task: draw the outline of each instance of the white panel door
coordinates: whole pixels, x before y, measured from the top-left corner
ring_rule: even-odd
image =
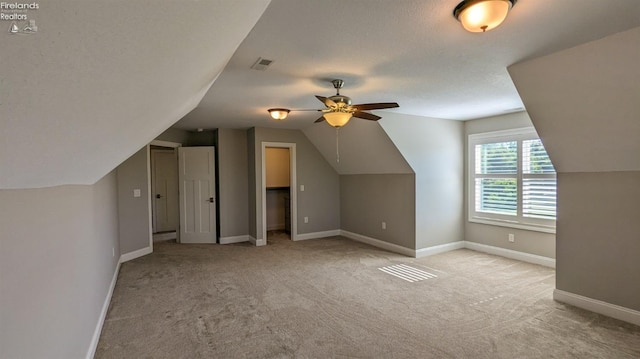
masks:
[[[214,147],[178,147],[179,167],[179,180],[180,186],[179,190],[180,204],[180,243],[216,243],[216,224]]]

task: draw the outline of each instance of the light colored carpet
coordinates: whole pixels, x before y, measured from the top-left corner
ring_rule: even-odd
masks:
[[[227,245],[183,245],[167,242],[155,244],[154,253],[122,265],[95,358],[640,358],[640,327],[554,302],[552,298],[555,277],[552,269],[467,250],[460,250],[418,259],[397,255],[340,237],[294,242],[274,236],[266,247],[255,247],[247,243]],[[404,264],[437,276],[413,283],[382,272],[379,267]]]

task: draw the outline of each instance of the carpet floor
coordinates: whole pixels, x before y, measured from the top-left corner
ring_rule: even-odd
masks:
[[[640,327],[552,301],[556,273],[552,269],[464,249],[417,259],[405,257],[340,237],[295,242],[273,236],[263,248],[244,243],[225,245],[184,245],[167,242],[155,243],[153,254],[125,263],[121,267],[95,358],[617,358],[640,358]]]

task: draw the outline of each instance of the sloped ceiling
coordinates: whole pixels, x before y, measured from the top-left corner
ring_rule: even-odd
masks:
[[[558,172],[598,172],[640,170],[640,37],[640,26],[633,29],[562,51],[511,66],[509,71],[531,118]]]
[[[339,174],[378,174],[401,173],[413,173],[412,169],[384,130],[378,122],[367,121],[353,118],[345,127],[337,130],[321,122],[302,131]]]
[[[227,66],[198,107],[176,125],[184,129],[265,127],[299,129],[311,127],[318,114],[314,112],[292,112],[287,120],[280,122],[270,119],[266,111],[269,107],[283,107],[293,109],[317,109],[323,106],[313,95],[329,96],[336,93],[329,81],[334,78],[345,79],[345,85],[341,93],[351,97],[355,103],[397,101],[401,107],[377,112],[384,118],[386,113],[399,113],[436,118],[464,120],[521,111],[523,105],[506,69],[511,64],[548,54],[635,27],[640,26],[640,0],[519,0],[503,24],[495,30],[482,34],[466,32],[452,15],[453,9],[461,0],[350,0],[272,0],[264,14],[240,46]],[[250,69],[259,56],[275,61],[265,72]]]
[[[268,0],[165,1],[145,0],[129,1],[86,1],[58,0],[40,3],[39,9],[29,11],[29,17],[37,21],[38,33],[30,35],[11,35],[3,26],[0,38],[0,188],[26,188],[70,184],[90,184],[94,183],[190,111],[194,109],[269,4]]]

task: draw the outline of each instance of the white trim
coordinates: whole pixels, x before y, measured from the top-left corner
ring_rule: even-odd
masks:
[[[352,239],[356,241],[371,245],[385,250],[404,255],[411,257],[415,257],[415,250],[404,247],[359,234],[351,232],[345,230],[341,230],[340,232],[342,236]]]
[[[417,258],[438,254],[454,250],[461,249],[465,248],[465,241],[457,241],[455,242],[447,243],[428,247],[419,249],[415,251],[414,257]]]
[[[487,253],[504,257],[521,261],[540,265],[552,268],[556,268],[556,260],[552,258],[531,254],[493,246],[468,241],[464,241],[465,248],[481,252]]]
[[[555,289],[553,293],[553,299],[556,301],[568,304],[590,311],[640,326],[640,311],[635,310],[602,301],[557,289]]]
[[[522,174],[522,140],[540,139],[534,127],[523,127],[511,129],[469,134],[466,141],[466,162],[467,172],[465,179],[468,195],[466,200],[468,222],[506,227],[548,233],[556,233],[556,220],[524,217],[522,206],[522,198],[517,199],[517,209],[515,215],[507,215],[495,213],[477,212],[475,208],[476,203],[475,182],[476,176],[483,178],[489,178],[495,175],[481,174],[475,175],[475,145],[487,144],[497,141],[517,141],[517,173],[494,176],[516,179],[518,195],[521,195],[523,183],[523,176],[529,176],[549,178],[557,178],[556,173],[550,174]]]
[[[98,346],[99,340],[104,323],[108,310],[112,296],[117,280],[121,263],[123,258],[121,256],[120,259],[117,263],[112,279],[111,283],[103,304],[90,344],[89,348],[86,355],[86,359],[92,359],[94,356]]]
[[[158,140],[154,140],[149,144],[152,145],[161,147],[174,148],[180,147],[183,145],[180,143],[165,141]]]
[[[219,240],[220,244],[228,244],[244,242],[251,242],[250,236],[248,235],[240,235],[240,236],[220,237]]]
[[[299,234],[295,240],[296,241],[297,241],[322,238],[338,236],[341,235],[341,230],[332,230],[328,231],[314,232],[309,233]]]
[[[497,226],[506,227],[539,232],[555,234],[556,232],[556,227],[552,227],[548,226],[523,223],[505,221],[501,221],[496,219],[476,217],[469,217],[468,222],[475,223]]]
[[[146,163],[147,171],[147,184],[148,206],[148,219],[149,239],[149,243],[150,251],[153,252],[153,208],[152,199],[151,176],[151,153],[150,151],[151,145],[146,145],[146,153],[147,159]]]
[[[268,147],[283,148],[288,148],[290,156],[290,196],[291,204],[290,208],[291,230],[290,232],[292,240],[297,240],[297,181],[296,148],[296,143],[272,142],[262,142],[261,145],[261,189],[260,189],[262,201],[262,228],[258,224],[258,217],[256,214],[256,232],[262,231],[262,239],[258,239],[255,246],[266,245],[267,232],[266,207],[266,174],[265,149]]]
[[[122,263],[141,257],[145,255],[150,254],[154,251],[151,247],[147,247],[145,248],[144,248],[127,253],[121,255],[120,260],[121,264]]]
[[[149,216],[149,239],[150,243],[151,251],[153,250],[153,210],[152,199],[151,176],[151,145],[160,147],[173,148],[177,148],[182,146],[181,143],[165,141],[157,140],[153,140],[146,146],[147,166],[147,181]],[[179,234],[177,229],[176,234],[176,242],[179,243]]]
[[[257,241],[256,238],[252,237],[254,236],[248,235],[248,241],[252,243],[253,245],[257,245]]]
[[[471,139],[477,142],[481,142],[490,143],[495,140],[498,139],[498,140],[504,137],[525,137],[532,136],[536,138],[540,138],[533,126],[524,127],[502,130],[491,131],[474,133],[468,135],[469,139]]]

